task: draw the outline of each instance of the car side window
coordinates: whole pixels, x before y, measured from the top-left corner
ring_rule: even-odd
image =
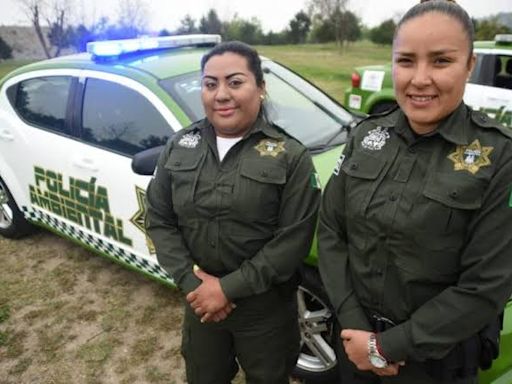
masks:
[[[29,123],[60,133],[70,134],[70,127],[66,120],[66,113],[71,86],[72,78],[68,76],[50,76],[28,79],[21,82],[12,87],[17,87],[14,99],[14,107],[23,119]]]
[[[495,84],[496,87],[507,89],[512,89],[512,56],[508,56],[503,55],[503,56],[496,56],[496,62],[499,63],[499,69],[496,73]]]
[[[169,136],[173,133],[172,129],[160,113],[143,95],[132,89],[114,82],[100,79],[88,78],[86,82],[83,104],[81,136],[83,140],[101,147],[128,155],[132,155],[143,150],[165,144]]]

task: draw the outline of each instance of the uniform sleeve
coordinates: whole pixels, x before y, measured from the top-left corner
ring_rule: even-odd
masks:
[[[177,216],[173,209],[171,183],[171,176],[169,171],[164,167],[169,156],[171,144],[169,144],[159,157],[155,175],[149,184],[146,195],[146,201],[147,211],[145,224],[147,232],[154,243],[159,263],[172,277],[179,288],[187,294],[192,291],[200,285],[201,280],[197,278],[193,272],[193,262],[191,258],[190,253],[180,232],[177,226]]]
[[[318,239],[319,268],[321,277],[331,303],[334,309],[342,329],[354,329],[371,330],[369,323],[352,287],[348,254],[344,213],[345,209],[345,176],[340,169],[342,160],[350,156],[352,145],[349,141],[337,166],[337,172],[333,173],[327,185],[323,195],[319,216]]]
[[[279,215],[279,224],[273,238],[252,258],[243,262],[240,268],[221,278],[220,282],[225,295],[231,300],[265,292],[274,285],[286,282],[292,278],[303,261],[309,253],[315,228],[320,195],[320,189],[311,181],[315,174],[314,167],[309,153],[304,149],[296,161],[292,164],[293,168],[282,191]]]
[[[468,231],[468,242],[461,256],[461,273],[457,284],[448,288],[416,310],[409,320],[381,334],[379,341],[385,356],[393,361],[400,361],[409,358],[420,361],[429,358],[442,358],[457,343],[475,334],[487,324],[493,321],[502,310],[512,291],[512,259],[510,253],[512,246],[512,157],[512,145],[507,145],[507,161],[503,161],[497,167],[498,171],[491,181],[483,197],[482,205],[469,224]]]

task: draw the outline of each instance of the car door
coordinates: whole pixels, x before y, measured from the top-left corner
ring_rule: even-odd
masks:
[[[136,175],[131,168],[132,156],[139,151],[164,144],[175,131],[183,127],[165,105],[147,88],[135,81],[121,76],[88,70],[82,72],[79,79],[80,91],[76,101],[76,113],[74,120],[79,132],[79,140],[74,143],[70,158],[71,172],[69,176],[83,181],[89,187],[88,218],[84,223],[91,245],[99,251],[164,280],[168,280],[168,276],[158,267],[153,247],[144,230],[144,221],[145,209],[144,202],[145,190],[151,177]]]

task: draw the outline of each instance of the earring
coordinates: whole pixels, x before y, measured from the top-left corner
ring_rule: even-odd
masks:
[[[260,94],[260,100],[263,101],[265,100],[265,95],[264,94]]]

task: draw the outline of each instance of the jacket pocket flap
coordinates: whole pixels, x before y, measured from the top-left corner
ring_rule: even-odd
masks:
[[[173,149],[165,165],[165,168],[175,172],[178,171],[189,171],[197,168],[201,159],[200,153],[193,153],[189,150],[185,150]]]
[[[385,160],[371,155],[363,152],[357,152],[346,161],[342,166],[343,172],[350,176],[357,178],[364,179],[372,180],[376,179],[385,165]]]
[[[265,160],[246,159],[242,162],[240,171],[241,175],[248,178],[262,183],[283,184],[286,182],[286,170],[284,166],[278,163]]]
[[[486,186],[485,180],[478,179],[469,175],[449,173],[438,173],[427,182],[423,191],[423,195],[428,198],[436,201],[446,206],[461,209],[471,210],[480,208],[482,204],[482,199]]]

